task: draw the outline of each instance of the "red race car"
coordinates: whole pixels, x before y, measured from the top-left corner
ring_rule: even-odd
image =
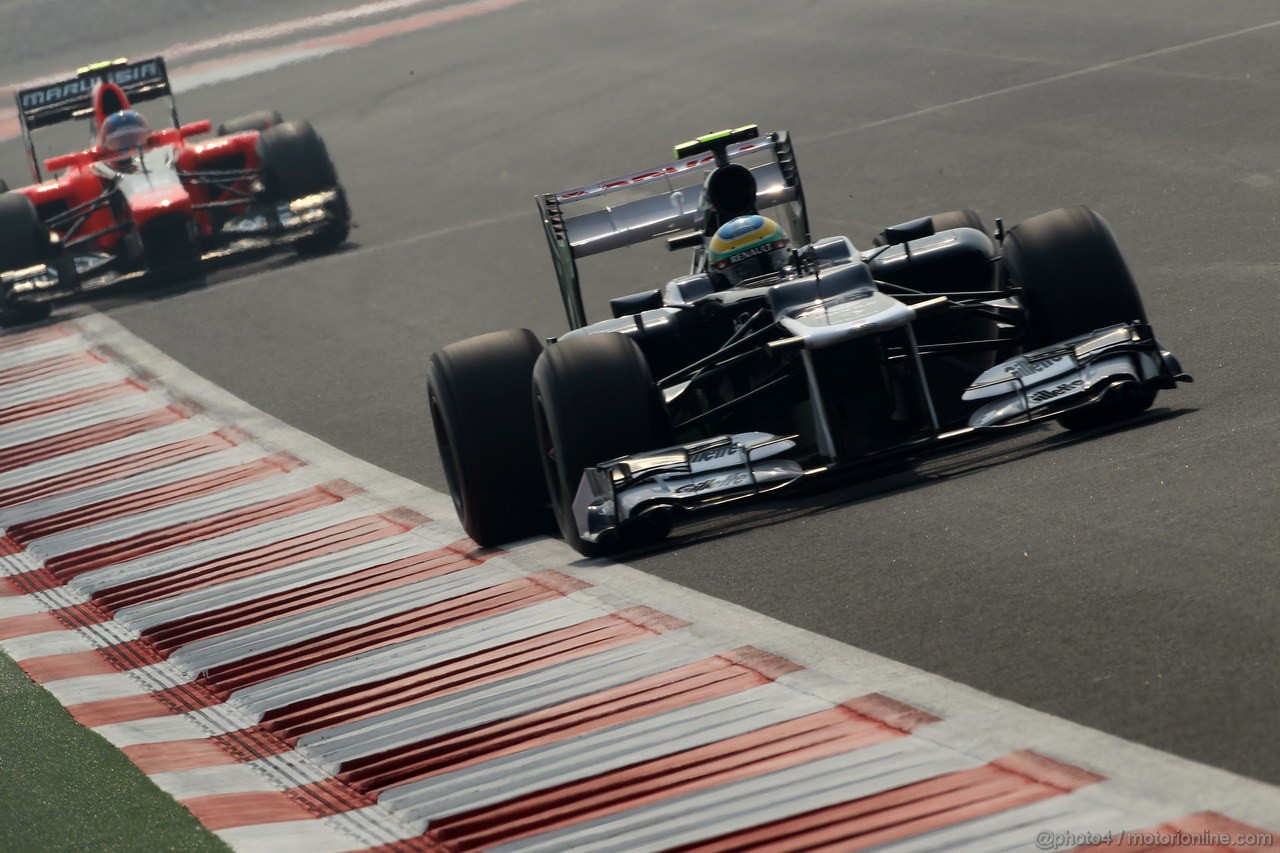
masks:
[[[162,57],[133,62],[122,59],[81,68],[73,78],[17,92],[21,128],[36,183],[0,194],[0,325],[13,325],[47,318],[56,299],[127,280],[186,275],[203,263],[245,252],[289,245],[301,253],[324,251],[345,241],[350,227],[350,210],[323,141],[308,122],[284,122],[277,112],[263,111],[222,124],[214,137],[195,141],[213,130],[209,120],[181,124]],[[43,175],[32,135],[34,130],[78,119],[90,121],[94,143],[87,149],[45,160]],[[153,130],[133,104],[167,97],[172,126]]]

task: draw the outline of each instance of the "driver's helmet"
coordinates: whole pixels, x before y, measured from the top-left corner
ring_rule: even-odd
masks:
[[[733,219],[718,228],[709,244],[707,253],[708,273],[726,287],[736,286],[747,280],[780,271],[790,260],[789,241],[777,221],[758,215],[749,215]]]
[[[150,127],[144,118],[134,110],[123,110],[107,116],[103,121],[101,128],[101,145],[109,152],[117,154],[140,148],[150,134]]]

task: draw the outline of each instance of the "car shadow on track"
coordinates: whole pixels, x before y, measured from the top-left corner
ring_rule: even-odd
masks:
[[[663,553],[821,515],[880,498],[926,488],[940,481],[957,479],[1118,434],[1177,419],[1200,410],[1193,407],[1153,409],[1142,416],[1120,424],[1075,432],[1055,429],[1045,425],[1009,436],[994,435],[876,472],[825,480],[738,508],[690,516],[665,539],[616,554],[612,559],[621,562]]]
[[[257,254],[209,264],[192,272],[166,275],[158,278],[129,281],[99,287],[59,301],[49,322],[57,322],[74,318],[90,310],[105,312],[134,305],[182,297],[188,294],[240,283],[259,276],[344,255],[363,247],[352,239],[328,251],[303,256],[282,248],[277,248]]]

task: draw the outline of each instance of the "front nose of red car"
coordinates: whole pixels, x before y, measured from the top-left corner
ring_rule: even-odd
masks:
[[[179,183],[166,183],[149,187],[130,196],[130,206],[136,223],[140,226],[157,216],[181,216],[189,218],[192,216],[192,200],[184,187]]]
[[[192,199],[173,164],[172,151],[162,148],[145,151],[136,164],[137,168],[119,173],[116,184],[128,202],[131,218],[141,238],[148,267],[154,271],[182,268],[198,260],[200,255]]]

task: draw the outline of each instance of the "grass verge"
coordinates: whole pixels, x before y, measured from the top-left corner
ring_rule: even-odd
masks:
[[[62,851],[229,851],[218,837],[204,829],[189,812],[156,786],[117,749],[100,736],[76,723],[52,695],[30,679],[11,658],[0,652],[0,848],[8,853]]]

